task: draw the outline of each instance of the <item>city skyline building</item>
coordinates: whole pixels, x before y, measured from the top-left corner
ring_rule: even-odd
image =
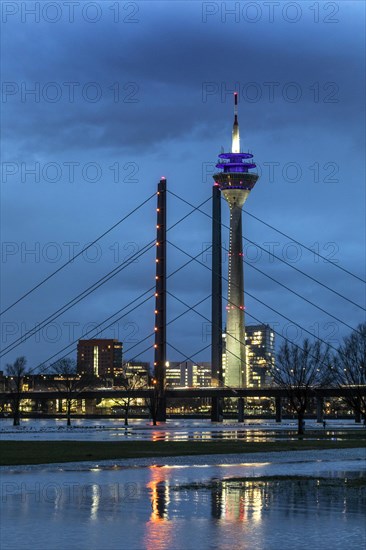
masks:
[[[245,328],[245,347],[247,367],[247,387],[252,388],[266,387],[271,384],[270,369],[275,363],[275,334],[272,328],[267,324],[262,324],[258,325],[247,325]],[[226,350],[227,335],[223,332],[223,351],[222,355],[223,375],[224,384],[227,385],[226,380],[226,373],[228,365]]]
[[[91,339],[89,340],[79,340],[77,347],[77,372],[80,374],[85,374],[97,376],[114,376],[115,372],[122,367],[122,361],[123,343],[115,339]]]
[[[126,378],[132,377],[136,377],[140,379],[146,385],[148,385],[151,376],[150,371],[150,362],[143,361],[139,361],[128,361],[123,364],[120,370],[115,371],[115,375],[122,375],[128,377]]]
[[[257,325],[248,325],[245,329],[246,353],[246,357],[248,365],[248,387],[264,387],[270,385],[271,379],[270,374],[270,370],[275,364],[275,334],[272,328],[267,324],[261,324]]]
[[[242,230],[242,208],[249,194],[259,178],[258,174],[249,172],[257,167],[252,160],[253,154],[241,152],[240,147],[240,136],[238,118],[238,93],[234,92],[234,121],[232,133],[232,142],[231,153],[221,153],[216,167],[222,170],[213,176],[216,185],[227,202],[230,210],[230,237],[228,259],[228,293],[226,309],[226,353],[227,361],[225,379],[225,384],[231,387],[246,387],[248,380],[248,372],[245,353],[244,280]]]
[[[211,386],[212,376],[211,362],[201,362],[197,364],[190,361],[185,361],[183,362],[167,362],[166,375],[166,382],[168,387],[206,387]]]

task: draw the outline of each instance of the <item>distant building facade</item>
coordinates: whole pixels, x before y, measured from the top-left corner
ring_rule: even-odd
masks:
[[[97,376],[114,376],[116,371],[122,367],[122,355],[123,347],[122,342],[115,339],[92,339],[88,340],[79,340],[77,348],[77,370],[79,374],[85,374]]]
[[[183,362],[168,362],[166,368],[166,382],[168,387],[204,387],[211,386],[212,375],[210,362],[201,362],[198,364],[189,361]]]
[[[130,361],[123,364],[123,366],[120,371],[115,371],[115,375],[122,375],[128,378],[134,376],[138,378],[146,385],[148,384],[150,377],[150,362],[134,361]]]
[[[248,365],[249,378],[248,383],[249,387],[262,387],[267,386],[271,383],[270,370],[275,365],[275,334],[269,325],[248,325],[245,332],[246,342],[246,354]]]
[[[256,388],[268,386],[271,382],[270,374],[270,370],[275,363],[275,334],[269,325],[263,324],[259,325],[246,325],[245,330],[246,358],[247,366],[247,387]],[[225,384],[225,373],[227,369],[226,338],[226,333],[223,336],[223,375]]]

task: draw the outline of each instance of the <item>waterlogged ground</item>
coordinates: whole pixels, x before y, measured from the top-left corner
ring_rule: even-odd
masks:
[[[366,476],[364,450],[350,450],[290,453],[281,453],[281,461],[277,462],[275,453],[268,454],[266,461],[225,464],[225,457],[220,457],[221,463],[205,464],[205,457],[182,457],[179,464],[163,464],[146,466],[128,463],[101,465],[55,465],[22,470],[19,466],[3,470],[1,482],[1,550],[100,550],[142,550],[211,549],[282,550],[288,548],[297,550],[362,549],[366,543]]]
[[[149,458],[97,462],[3,467],[1,474],[0,531],[0,549],[5,550],[197,550],[216,549],[221,550],[315,550],[360,549],[366,547],[366,449],[329,450],[185,457]],[[51,440],[67,439],[84,440],[134,440],[198,440],[243,438],[250,441],[291,437],[297,423],[286,421],[279,425],[272,421],[253,420],[241,425],[231,422],[218,425],[205,421],[170,421],[165,425],[153,427],[146,421],[133,421],[127,431],[119,420],[102,421],[77,420],[70,430],[62,420],[26,421],[18,428],[13,428],[9,419],[0,421],[0,432],[3,439]],[[327,430],[365,429],[351,421],[328,421]],[[308,420],[307,429],[323,431],[323,426]]]
[[[0,438],[8,440],[43,440],[95,440],[102,441],[135,440],[155,440],[176,441],[223,439],[243,439],[249,441],[260,441],[264,439],[271,441],[281,438],[288,432],[294,432],[297,428],[296,420],[277,423],[273,420],[253,420],[249,419],[243,424],[231,421],[226,421],[221,424],[212,423],[208,420],[170,420],[166,423],[156,427],[146,420],[132,420],[126,430],[122,420],[114,419],[91,420],[85,419],[76,419],[72,421],[72,426],[67,428],[65,419],[33,420],[22,420],[20,427],[12,427],[12,419],[7,419],[0,419]],[[331,420],[326,422],[326,432],[335,429],[357,429],[366,431],[364,427],[351,420]],[[313,420],[307,420],[306,425],[306,430],[316,430],[321,434],[324,430],[323,425]]]

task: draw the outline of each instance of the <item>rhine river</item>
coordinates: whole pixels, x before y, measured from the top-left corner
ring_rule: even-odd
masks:
[[[1,550],[171,550],[190,549],[249,550],[326,550],[366,548],[366,460],[365,448],[281,453],[223,455],[89,462],[1,468]],[[13,429],[9,419],[0,422],[0,432],[3,439],[37,439],[42,440],[65,439],[84,440],[103,440],[120,438],[135,439],[181,439],[239,438],[251,440],[263,437],[276,439],[276,433],[294,428],[295,422],[285,422],[279,426],[270,421],[252,421],[243,426],[231,422],[216,426],[204,421],[170,421],[166,426],[154,428],[145,421],[133,421],[127,432],[119,421],[75,421],[72,429],[65,428],[64,421],[24,421],[19,429]],[[355,423],[335,421],[337,427],[354,428]],[[316,423],[309,420],[309,428],[316,428]]]

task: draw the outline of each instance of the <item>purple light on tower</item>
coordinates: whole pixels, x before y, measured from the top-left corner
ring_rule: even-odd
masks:
[[[232,133],[232,145],[231,152],[219,154],[219,163],[215,166],[221,170],[213,176],[215,185],[219,185],[222,194],[228,203],[230,211],[230,233],[228,279],[228,300],[226,308],[227,313],[226,322],[226,354],[225,385],[232,387],[243,387],[247,385],[248,376],[245,351],[244,286],[242,231],[242,208],[250,192],[258,180],[258,174],[249,172],[257,167],[252,160],[253,154],[240,152],[240,137],[238,119],[238,99],[236,91],[234,97],[234,121]]]

